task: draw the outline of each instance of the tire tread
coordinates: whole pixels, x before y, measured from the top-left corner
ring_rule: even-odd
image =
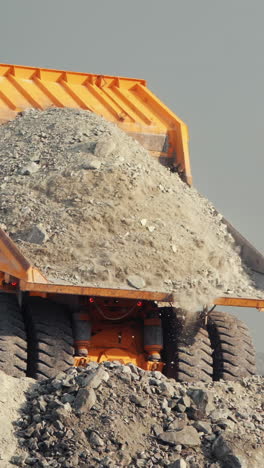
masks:
[[[255,374],[256,370],[255,363],[255,351],[250,334],[246,325],[234,316],[224,312],[212,311],[208,318],[208,330],[213,350],[213,354],[214,380],[238,380],[245,377],[249,377]],[[228,329],[228,333],[225,331]]]
[[[27,302],[24,307],[29,337],[29,352],[28,375],[39,380],[55,377],[57,373],[64,371],[73,365],[73,340],[70,315],[64,307],[49,300],[32,296]]]

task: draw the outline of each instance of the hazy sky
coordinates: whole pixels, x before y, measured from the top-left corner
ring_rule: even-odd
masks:
[[[87,0],[2,0],[0,22],[0,62],[54,68],[92,73],[137,77],[146,79],[151,90],[157,95],[189,125],[191,158],[194,184],[240,232],[262,251],[264,230],[262,185],[264,164],[263,151],[264,125],[264,30],[263,26],[264,0],[148,0],[110,0],[93,1]],[[258,350],[264,351],[262,336],[264,331],[264,315],[252,309],[238,311],[240,317],[249,324]]]

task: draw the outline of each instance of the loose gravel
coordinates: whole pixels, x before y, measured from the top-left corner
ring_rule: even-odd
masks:
[[[260,468],[264,455],[263,443],[264,427],[264,402],[263,398],[264,378],[257,376],[237,382],[216,382],[209,384],[196,383],[190,384],[178,383],[158,372],[148,372],[131,365],[124,366],[117,362],[106,362],[102,364],[92,363],[85,369],[72,368],[53,379],[45,380],[37,384],[28,392],[27,403],[16,423],[18,442],[23,454],[13,455],[12,462],[18,466],[33,466],[37,468],[89,468],[176,467],[199,468],[203,467]]]

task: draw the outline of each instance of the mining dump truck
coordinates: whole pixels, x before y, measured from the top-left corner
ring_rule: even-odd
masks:
[[[86,366],[88,362],[118,361],[124,364],[134,364],[144,369],[160,371],[169,377],[182,381],[234,380],[253,375],[255,371],[255,357],[254,348],[247,328],[241,321],[225,312],[216,310],[215,306],[251,307],[260,310],[264,309],[264,299],[233,297],[216,297],[212,306],[192,313],[190,319],[183,310],[177,309],[177,297],[161,291],[152,291],[87,287],[49,281],[41,271],[28,261],[5,231],[0,228],[0,369],[13,376],[28,376],[39,379],[52,377],[72,366]],[[78,108],[96,113],[113,122],[138,141],[155,157],[179,175],[188,185],[192,184],[188,145],[188,133],[186,125],[148,89],[144,80],[61,71],[2,64],[0,68],[0,124],[12,119],[20,112],[30,108],[45,109],[52,106],[59,107]],[[226,221],[227,228],[241,248],[242,259],[263,284],[264,266],[264,257]]]

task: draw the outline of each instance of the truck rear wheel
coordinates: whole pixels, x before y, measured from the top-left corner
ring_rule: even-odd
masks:
[[[37,297],[32,297],[27,299],[24,309],[28,334],[28,375],[39,380],[46,378],[55,377],[59,372],[64,371],[73,365],[73,341],[70,317],[64,307],[49,300]]]
[[[1,293],[0,296],[0,370],[14,377],[21,377],[26,376],[27,362],[27,344],[23,318],[15,295],[11,294]]]
[[[166,363],[164,371],[166,377],[173,378],[177,381],[184,382],[195,382],[199,381],[208,382],[212,382],[213,368],[212,351],[209,336],[207,330],[203,328],[202,324],[197,314],[193,314],[188,320],[175,310],[167,308],[164,319],[163,318],[164,342],[164,356]]]
[[[213,366],[214,370],[213,375],[214,380],[238,380],[244,377],[249,377],[255,374],[256,370],[255,363],[255,351],[250,334],[246,325],[234,316],[224,312],[212,311],[208,317],[208,330],[213,350]]]

